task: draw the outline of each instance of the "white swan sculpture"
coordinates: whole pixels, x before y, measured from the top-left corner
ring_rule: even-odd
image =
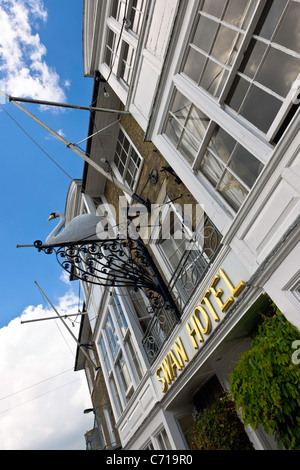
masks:
[[[49,215],[48,221],[53,219],[59,217],[60,219],[59,223],[49,235],[46,240],[46,245],[52,245],[64,243],[84,241],[93,240],[97,239],[97,224],[106,216],[101,216],[90,214],[83,214],[73,218],[70,222],[65,225],[65,221],[66,219],[64,214],[60,212],[54,212]],[[65,226],[65,227],[60,234],[60,230]]]

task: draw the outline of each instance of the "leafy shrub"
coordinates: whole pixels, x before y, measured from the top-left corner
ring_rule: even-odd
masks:
[[[255,430],[261,423],[266,431],[269,435],[273,432],[278,442],[282,443],[287,450],[300,450],[300,370],[299,365],[292,362],[292,343],[300,338],[300,333],[294,326],[290,324],[279,310],[275,308],[275,314],[270,317],[264,317],[263,322],[259,325],[257,333],[251,343],[251,349],[243,353],[241,359],[233,368],[230,378],[230,388],[237,407],[241,409],[243,422],[250,425]]]
[[[228,395],[224,393],[222,397],[208,408],[201,410],[190,427],[188,434],[188,442],[191,450],[254,450],[244,429],[244,427],[236,413],[235,406],[233,402]]]

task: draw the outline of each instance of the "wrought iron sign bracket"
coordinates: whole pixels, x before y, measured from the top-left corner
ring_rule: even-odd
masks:
[[[142,288],[150,302],[154,316],[161,313],[162,309],[166,311],[179,323],[181,316],[178,307],[150,255],[148,250],[141,239],[133,239],[128,237],[127,239],[119,238],[103,240],[99,239],[92,241],[82,241],[56,245],[44,245],[40,240],[34,241],[34,247],[47,254],[55,253],[58,264],[74,278],[90,284],[99,285],[103,287],[127,287],[136,291]]]

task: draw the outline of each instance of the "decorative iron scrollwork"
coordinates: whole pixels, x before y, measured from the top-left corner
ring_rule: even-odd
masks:
[[[47,254],[55,253],[58,262],[63,269],[68,272],[73,279],[78,279],[90,284],[100,285],[104,287],[127,287],[135,290],[142,289],[144,290],[149,300],[154,312],[161,311],[162,307],[177,322],[180,318],[180,314],[178,308],[151,258],[147,249],[140,239],[135,240],[130,238],[125,239],[118,238],[114,239],[72,243],[60,245],[45,245],[40,241],[34,242],[34,246],[39,250]]]

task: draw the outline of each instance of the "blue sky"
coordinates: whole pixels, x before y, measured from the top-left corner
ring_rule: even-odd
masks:
[[[82,178],[83,160],[53,137],[18,108],[0,98],[1,106],[0,112],[1,196],[2,203],[1,218],[1,241],[2,267],[0,275],[1,303],[0,328],[3,354],[7,356],[7,360],[0,359],[0,373],[3,386],[0,395],[0,421],[10,415],[10,424],[6,423],[6,431],[0,440],[2,448],[22,446],[27,429],[13,444],[2,440],[18,426],[12,415],[21,417],[27,406],[21,404],[43,394],[47,404],[42,408],[51,410],[51,399],[58,403],[58,392],[48,393],[52,386],[50,378],[74,366],[74,360],[65,347],[65,359],[53,365],[51,357],[54,338],[49,331],[55,327],[48,321],[20,326],[20,317],[28,319],[50,314],[34,281],[39,284],[53,304],[67,311],[78,303],[78,283],[70,285],[61,280],[62,271],[54,257],[39,253],[33,248],[16,248],[16,244],[31,244],[38,239],[44,240],[55,226],[46,220],[52,211],[64,211],[66,197],[71,178]],[[90,105],[92,95],[93,79],[83,77],[82,44],[82,0],[0,0],[0,89],[10,95],[64,102],[75,104]],[[72,143],[76,143],[87,137],[89,115],[87,111],[49,108],[43,110],[36,104],[21,104]],[[89,428],[86,415],[78,417],[86,398],[87,386],[83,379],[72,385],[73,395],[79,393],[77,409],[71,408],[75,420],[73,428],[79,426],[80,432],[72,442],[70,434],[59,441],[62,447],[78,448],[78,442],[84,443],[83,433]],[[26,362],[27,351],[38,337],[43,338],[45,353],[43,368],[37,367],[28,374],[28,364],[34,364],[36,359]],[[27,448],[42,448],[49,444],[49,434],[45,433],[45,440],[27,440]],[[22,127],[64,170],[68,176],[49,159],[18,126]],[[58,388],[79,377],[72,372],[68,379],[62,373]],[[10,355],[8,347],[15,351],[22,350],[22,357]],[[39,381],[45,381],[45,388],[39,391],[34,388]],[[37,356],[42,356],[41,343],[36,343],[35,349]],[[22,398],[22,388],[28,388],[26,393],[37,392],[27,397]],[[51,413],[40,418],[40,422],[50,420]],[[83,422],[77,423],[76,419],[85,420],[87,428],[82,430]],[[40,413],[36,398],[36,410],[29,416]],[[12,395],[10,403],[1,398]],[[15,368],[19,368],[19,373],[9,373]],[[19,413],[5,412],[17,408]],[[68,384],[62,393],[66,397]],[[64,412],[67,419],[71,410]],[[17,125],[7,114],[11,114]],[[59,445],[53,441],[54,448]],[[32,358],[32,351],[27,354]]]
[[[64,286],[57,282],[60,274],[60,269],[55,261],[31,248],[16,249],[16,244],[29,244],[38,239],[44,239],[55,226],[47,221],[49,213],[57,210],[64,211],[65,200],[70,180],[29,138],[5,113],[1,111],[0,116],[2,182],[0,190],[2,201],[6,203],[3,208],[1,230],[2,261],[1,280],[2,304],[0,326],[5,325],[28,305],[40,301],[40,295],[34,284],[34,280],[38,281],[51,298],[62,294]],[[47,50],[41,61],[46,63],[50,71],[58,75],[58,82],[52,90],[47,89],[48,83],[46,78],[39,80],[39,86],[33,87],[30,98],[37,98],[41,96],[38,92],[43,91],[44,99],[58,101],[61,97],[67,103],[89,105],[91,101],[93,80],[83,76],[82,53],[82,0],[53,0],[44,2],[47,13],[47,21],[31,16],[31,36],[39,34],[41,43]],[[82,159],[54,138],[29,117],[11,103],[7,103],[2,106],[72,178],[81,178],[83,165]],[[56,131],[62,131],[66,139],[75,144],[87,136],[89,112],[80,110],[65,110],[54,108],[42,112],[37,104],[21,104]],[[20,96],[17,80],[13,91],[7,84],[8,94]],[[29,66],[26,48],[22,57]],[[19,66],[14,72],[14,76],[22,75]],[[28,5],[28,2],[13,2],[23,4]],[[27,80],[23,80],[25,91]]]

